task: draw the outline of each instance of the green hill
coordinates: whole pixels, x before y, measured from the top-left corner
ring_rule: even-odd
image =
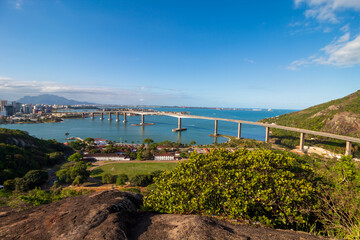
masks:
[[[360,90],[359,90],[345,97],[314,106],[300,111],[282,115],[277,117],[269,118],[261,120],[261,122],[272,123],[280,125],[294,127],[343,135],[360,138]],[[272,129],[272,136],[273,140],[282,145],[290,147],[294,147],[299,144],[298,138],[298,134],[292,133],[287,131],[276,129]],[[336,152],[341,152],[344,145],[343,141],[329,139],[313,136],[307,136],[307,144],[321,146]],[[353,151],[358,152],[358,146],[354,143]]]
[[[64,160],[64,152],[68,151],[68,148],[54,140],[44,140],[33,137],[23,131],[0,128],[0,184],[2,184],[5,180],[23,176],[27,171],[35,169],[41,169],[58,163]]]
[[[355,137],[360,137],[360,90],[343,98],[331,101],[311,107],[301,111],[282,115],[277,117],[260,120],[263,122],[274,123],[287,126],[296,127],[307,129],[332,133],[341,135],[345,135]]]

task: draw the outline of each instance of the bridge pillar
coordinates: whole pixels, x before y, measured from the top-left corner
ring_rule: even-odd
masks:
[[[124,118],[123,122],[125,122],[123,123],[127,122],[127,117],[125,111],[123,114]]]
[[[94,112],[92,112],[91,115],[91,119],[94,119]]]
[[[304,133],[300,133],[300,139],[299,150],[303,152],[304,151],[304,147],[305,135]]]
[[[217,136],[218,134],[218,120],[215,120],[215,127],[214,132],[214,136]]]
[[[178,121],[178,129],[181,129],[181,122],[182,120],[179,116]]]
[[[103,112],[101,112],[101,115],[100,120],[103,120]]]
[[[269,130],[270,128],[269,127],[265,127],[265,142],[268,143],[269,141]]]
[[[145,121],[144,122],[145,119],[144,114],[141,114],[141,125],[144,125]]]
[[[119,122],[119,112],[116,112],[116,122]]]
[[[85,113],[82,113],[82,118],[85,118]]]
[[[346,144],[346,148],[345,155],[351,155],[351,149],[352,145],[350,141],[347,141]]]
[[[108,120],[111,121],[112,119],[112,114],[113,113],[109,112],[109,116]]]
[[[240,139],[241,137],[242,124],[240,123],[238,123],[238,134],[237,138]]]

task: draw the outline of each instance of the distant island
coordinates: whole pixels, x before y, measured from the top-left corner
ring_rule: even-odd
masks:
[[[38,104],[55,105],[53,104],[60,105],[94,105],[94,103],[77,101],[75,100],[65,98],[60,96],[48,94],[41,94],[43,95],[33,96],[25,96],[16,101],[18,102],[26,104]]]

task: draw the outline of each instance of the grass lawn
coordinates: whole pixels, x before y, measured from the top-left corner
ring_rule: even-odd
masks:
[[[126,174],[130,178],[136,175],[141,174],[148,174],[154,171],[159,170],[171,170],[175,168],[178,164],[177,162],[152,163],[146,162],[147,163],[138,162],[134,163],[128,162],[130,163],[116,163],[108,164],[98,167],[91,171],[91,177],[100,178],[103,174],[108,173],[112,174],[113,175]]]

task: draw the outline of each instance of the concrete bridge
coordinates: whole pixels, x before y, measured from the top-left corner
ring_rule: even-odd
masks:
[[[156,112],[134,111],[105,111],[101,112],[91,112],[90,115],[93,120],[96,115],[100,115],[100,120],[104,120],[104,114],[109,116],[108,120],[112,121],[112,114],[116,114],[116,121],[119,122],[119,114],[123,115],[124,121],[122,122],[126,122],[127,115],[141,115],[141,122],[137,126],[149,125],[149,123],[145,123],[145,115],[153,115],[168,116],[178,118],[178,127],[171,131],[183,131],[187,129],[181,127],[182,119],[185,118],[212,120],[214,121],[214,134],[211,136],[218,136],[218,121],[234,122],[238,124],[237,138],[241,139],[242,124],[247,124],[261,126],[265,127],[265,142],[269,142],[270,134],[270,128],[282,129],[285,130],[300,133],[300,141],[299,145],[302,152],[304,150],[305,134],[320,136],[329,138],[342,140],[346,142],[346,146],[345,155],[351,155],[351,149],[352,143],[360,143],[360,138],[356,138],[352,137],[334,134],[303,129],[272,124],[263,123],[232,119],[218,118],[185,114],[169,112]],[[85,117],[87,113],[78,113]]]

